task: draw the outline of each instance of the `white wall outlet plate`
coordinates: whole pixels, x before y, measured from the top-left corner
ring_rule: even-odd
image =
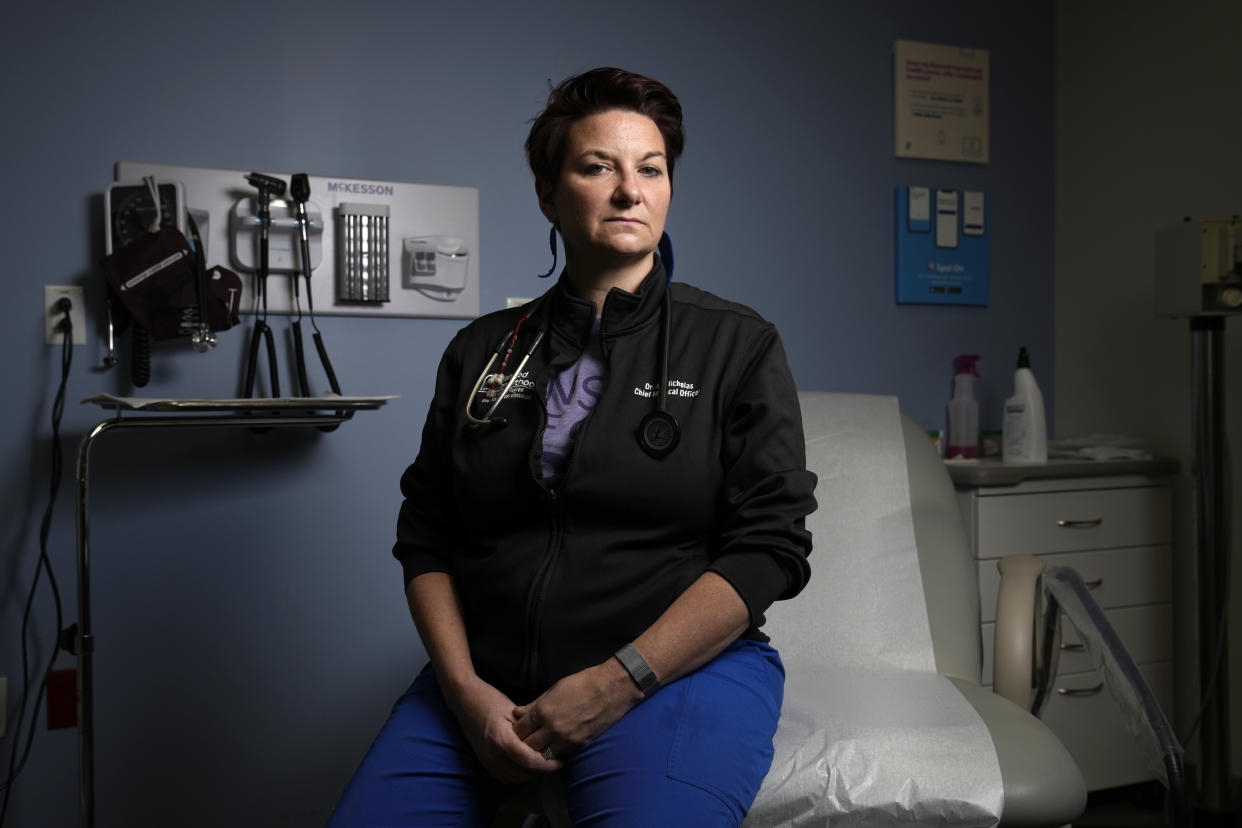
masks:
[[[80,286],[64,286],[44,285],[43,315],[45,326],[45,342],[49,345],[57,345],[63,341],[63,335],[59,329],[59,324],[64,318],[64,313],[56,308],[57,302],[63,297],[69,299],[72,304],[70,311],[70,317],[72,325],[72,345],[86,345],[86,322],[84,288]]]

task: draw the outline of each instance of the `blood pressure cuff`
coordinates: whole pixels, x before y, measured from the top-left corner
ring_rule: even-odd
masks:
[[[171,226],[165,226],[157,233],[144,235],[104,259],[103,268],[110,292],[129,313],[137,324],[146,329],[158,340],[190,335],[198,328],[199,302],[197,285],[198,257],[181,233]],[[206,272],[207,295],[204,301],[208,325],[214,331],[226,330],[239,322],[238,314],[242,285],[239,275],[218,265]]]

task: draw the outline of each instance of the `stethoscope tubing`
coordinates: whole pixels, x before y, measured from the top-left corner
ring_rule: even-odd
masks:
[[[505,342],[518,333],[516,328],[504,337],[478,377],[466,402],[465,413],[469,421],[474,425],[483,426],[493,423],[492,416],[507,395],[532,354],[537,348],[544,337],[545,329],[541,324],[532,343],[509,378],[507,383],[480,420],[471,413],[471,407],[489,373],[492,366],[505,348]]]
[[[664,306],[661,348],[662,352],[660,382],[657,407],[660,412],[667,413],[666,400],[669,372],[668,368],[669,362],[671,327],[671,285],[666,285],[663,300]]]
[[[667,394],[671,332],[671,286],[666,285],[663,301],[663,317],[660,340],[661,353],[659,387],[657,393],[657,410],[648,414],[639,425],[638,440],[644,451],[656,459],[662,459],[675,449],[680,439],[680,427],[676,418],[667,411]],[[517,366],[500,392],[481,418],[474,416],[471,409],[494,365],[506,348],[511,351],[523,321],[535,315],[534,313],[522,317],[514,328],[502,338],[473,385],[465,403],[464,411],[468,421],[474,428],[504,423],[504,420],[494,420],[493,416],[545,335],[547,321],[546,311],[539,313],[540,324],[536,335]]]

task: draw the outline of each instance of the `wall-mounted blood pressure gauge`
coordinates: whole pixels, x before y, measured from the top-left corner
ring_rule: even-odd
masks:
[[[154,200],[147,183],[140,182],[115,182],[107,186],[105,194],[106,253],[110,254],[150,231],[157,214]],[[161,226],[172,226],[185,234],[185,207],[184,190],[180,181],[156,181],[156,188],[159,194],[159,214]]]

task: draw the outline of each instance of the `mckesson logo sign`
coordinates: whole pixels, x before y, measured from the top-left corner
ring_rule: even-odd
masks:
[[[393,185],[358,182],[341,181],[329,181],[327,185],[328,192],[341,193],[394,196],[394,189]]]

